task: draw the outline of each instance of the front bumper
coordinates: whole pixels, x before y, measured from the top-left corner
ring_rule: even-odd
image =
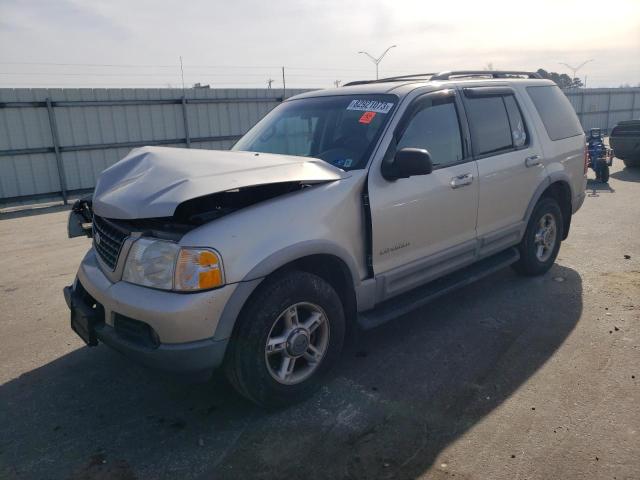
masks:
[[[85,256],[73,286],[65,288],[65,299],[72,312],[73,328],[91,346],[100,341],[145,365],[167,371],[178,372],[201,372],[213,369],[221,365],[229,339],[214,338],[217,326],[225,306],[235,289],[236,285],[229,285],[219,289],[205,292],[185,294],[155,290],[123,282],[112,283],[101,271],[92,248]]]
[[[93,323],[85,334],[96,341],[88,344],[92,346],[97,345],[98,341],[102,342],[133,360],[146,366],[170,372],[181,373],[204,373],[209,372],[221,365],[223,360],[228,340],[220,340],[216,341],[212,339],[176,344],[159,344],[155,346],[150,346],[122,337],[116,329],[106,324],[101,318],[94,316]],[[85,316],[91,308],[73,287],[65,287],[64,292],[65,299],[71,310],[77,309],[82,311]],[[76,327],[71,327],[77,331]]]

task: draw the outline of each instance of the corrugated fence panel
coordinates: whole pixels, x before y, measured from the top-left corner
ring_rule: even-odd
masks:
[[[209,149],[228,149],[243,134],[280,102],[283,90],[275,89],[198,89],[52,89],[0,89],[0,200],[58,192],[62,190],[49,113],[57,126],[58,142],[66,190],[92,189],[100,172],[119,160],[137,145],[150,144],[185,147],[190,140],[190,148]],[[640,88],[586,89],[565,92],[579,116],[585,130],[596,126],[608,131],[619,121],[640,117]],[[287,90],[288,97],[307,90]],[[52,102],[51,112],[47,109],[46,99]]]
[[[608,132],[620,121],[635,118],[640,118],[640,88],[618,88],[610,89],[586,89],[565,92],[574,107],[581,121],[583,127],[586,132],[591,128],[600,128]]]
[[[186,147],[187,134],[192,148],[227,149],[243,134],[280,102],[283,91],[272,89],[102,89],[0,89],[0,199],[38,195],[62,191],[46,101],[50,100],[57,130],[61,161],[67,191],[93,188],[99,173],[126,155],[135,144],[157,144],[169,146]],[[307,90],[287,90],[288,97]],[[220,140],[209,140],[213,137],[227,137]],[[186,105],[181,104],[183,95],[186,99]],[[185,113],[188,132],[185,128]],[[35,152],[25,149],[40,149]],[[15,150],[23,151],[11,154]]]
[[[52,155],[39,153],[18,156],[0,156],[0,198],[13,197],[56,191],[60,190],[55,159]],[[0,150],[37,148],[52,146],[52,140],[46,108],[21,108],[19,109],[0,109]],[[30,89],[10,90],[0,89],[0,102],[31,102],[44,99],[42,89]]]

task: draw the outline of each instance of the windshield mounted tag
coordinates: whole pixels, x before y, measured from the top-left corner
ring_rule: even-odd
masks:
[[[373,112],[385,114],[389,112],[393,108],[394,103],[380,101],[376,100],[357,99],[351,101],[349,105],[347,106],[347,110],[352,110],[369,112]]]

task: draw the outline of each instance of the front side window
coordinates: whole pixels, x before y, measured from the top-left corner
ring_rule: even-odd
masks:
[[[393,95],[344,95],[306,98],[284,102],[273,110],[237,142],[233,150],[261,152],[320,158],[335,166],[345,170],[364,168],[383,129],[391,116],[399,100]]]
[[[442,167],[460,162],[463,158],[462,138],[456,109],[453,97],[434,96],[426,102],[424,106],[411,118],[398,143],[397,149],[406,148],[417,148],[426,149],[430,154],[434,167]]]

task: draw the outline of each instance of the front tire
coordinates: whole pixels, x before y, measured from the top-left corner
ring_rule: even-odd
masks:
[[[601,167],[601,171],[600,180],[604,183],[608,183],[610,172],[609,166],[607,165],[605,165]]]
[[[556,200],[550,197],[542,197],[536,205],[532,213],[523,238],[518,247],[520,254],[520,259],[513,266],[517,273],[528,276],[535,276],[544,274],[551,268],[558,254],[563,233],[563,219],[561,210]]]
[[[339,297],[330,284],[314,274],[298,271],[290,271],[266,280],[251,298],[240,315],[225,363],[225,371],[230,381],[239,393],[260,406],[274,408],[290,405],[308,398],[320,387],[322,378],[339,357],[344,342],[345,322],[343,307]]]

